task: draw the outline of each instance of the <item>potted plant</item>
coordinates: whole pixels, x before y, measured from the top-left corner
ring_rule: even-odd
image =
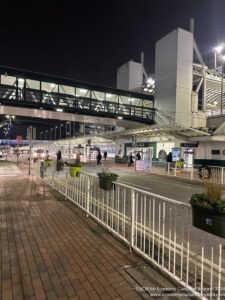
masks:
[[[52,160],[48,157],[44,160],[45,166],[45,168],[47,168],[51,166],[52,162]]]
[[[190,202],[192,209],[192,222],[193,226],[210,233],[220,237],[225,238],[225,199],[221,199],[223,191],[221,185],[210,183],[206,183],[206,194],[196,194],[192,195]]]
[[[70,173],[71,177],[76,178],[74,177],[79,177],[80,175],[81,170],[82,172],[82,167],[80,162],[80,158],[79,158],[75,159],[75,160],[73,164],[69,164],[70,169]]]
[[[118,177],[118,175],[114,173],[109,172],[107,168],[105,168],[100,171],[102,172],[97,173],[97,174],[99,178],[99,187],[103,189],[108,191],[112,189],[113,187],[113,181],[116,181]]]
[[[56,164],[56,171],[60,171],[63,170],[64,166],[64,162],[62,160],[58,160]]]

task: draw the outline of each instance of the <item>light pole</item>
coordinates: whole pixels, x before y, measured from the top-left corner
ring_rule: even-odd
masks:
[[[52,140],[52,134],[53,128],[51,128],[50,131],[50,140]]]
[[[6,116],[9,120],[8,130],[9,134],[9,138],[11,138],[12,134],[12,119],[15,119],[15,116],[7,115]]]
[[[47,140],[47,136],[48,130],[46,130],[45,133],[45,140]]]
[[[69,125],[69,121],[67,121],[66,124],[66,139],[68,137],[68,133],[67,126]]]
[[[222,59],[222,70],[221,85],[221,114],[222,116],[223,104],[223,84],[224,70],[224,66],[225,56],[223,56]]]
[[[59,127],[55,126],[55,141],[56,139],[56,129]]]
[[[70,142],[71,136],[71,120],[69,123],[69,159],[71,155],[71,146]]]
[[[224,48],[225,47],[225,43],[223,43],[221,44],[216,47],[215,46],[214,57],[214,70],[216,76],[217,62],[217,54],[220,54]]]
[[[64,124],[60,124],[60,141],[61,139],[61,129],[63,125]]]

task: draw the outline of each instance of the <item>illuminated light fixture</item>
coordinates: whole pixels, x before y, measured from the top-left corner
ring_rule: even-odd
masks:
[[[219,103],[216,101],[213,103],[216,105]]]
[[[20,78],[17,80],[21,83],[24,83],[24,79]]]
[[[147,92],[149,90],[146,88],[144,88],[144,91]]]
[[[63,112],[63,109],[59,108],[57,108],[56,111],[59,112]]]
[[[56,84],[52,83],[51,82],[50,87],[54,88],[56,86],[54,85]]]
[[[224,46],[223,45],[223,44],[220,45],[215,48],[215,49],[217,53],[221,53],[222,50]]]
[[[153,78],[149,78],[147,81],[147,83],[151,85],[152,84],[154,83],[154,79]]]
[[[118,115],[117,119],[123,119],[123,117],[119,116]]]
[[[222,58],[225,62],[225,56],[224,56]]]
[[[5,116],[8,118],[10,118],[10,116],[8,115]]]
[[[112,94],[106,94],[106,98],[111,98],[112,96]]]
[[[86,93],[88,91],[85,89],[80,89],[80,93]]]

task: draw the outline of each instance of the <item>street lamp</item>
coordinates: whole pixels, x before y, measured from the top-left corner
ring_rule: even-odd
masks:
[[[51,128],[50,131],[50,140],[52,140],[52,134],[53,128]]]
[[[68,135],[67,125],[68,126],[69,125],[69,121],[67,121],[66,124],[66,139]]]
[[[8,130],[9,134],[9,138],[11,138],[12,132],[12,119],[15,119],[15,116],[13,115],[6,115],[6,118],[9,119]]]
[[[46,130],[45,133],[45,140],[47,140],[47,136],[48,130]]]
[[[55,141],[56,139],[56,129],[59,127],[55,126]]]
[[[61,129],[63,125],[64,124],[60,124],[60,141],[61,139]]]
[[[214,70],[216,76],[217,62],[217,54],[221,54],[222,50],[223,51],[225,44],[225,43],[223,43],[221,44],[216,47],[215,46],[214,59]]]
[[[221,114],[222,116],[223,102],[223,84],[224,70],[224,66],[225,56],[222,56],[222,70],[221,85]]]

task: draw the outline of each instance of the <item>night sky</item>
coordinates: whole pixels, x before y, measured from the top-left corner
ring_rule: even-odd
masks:
[[[178,26],[188,30],[190,17],[195,17],[195,37],[207,64],[213,63],[213,47],[225,40],[225,0],[159,0],[155,1],[145,0],[127,1],[129,0],[81,1],[75,0],[71,5],[69,1],[51,2],[30,1],[30,5],[23,5],[19,0],[17,5],[10,1],[1,3],[0,34],[0,64],[23,69],[62,76],[84,81],[110,86],[116,86],[116,69],[130,59],[140,60],[141,51],[145,52],[145,68],[149,74],[154,72],[154,56],[155,42]]]

